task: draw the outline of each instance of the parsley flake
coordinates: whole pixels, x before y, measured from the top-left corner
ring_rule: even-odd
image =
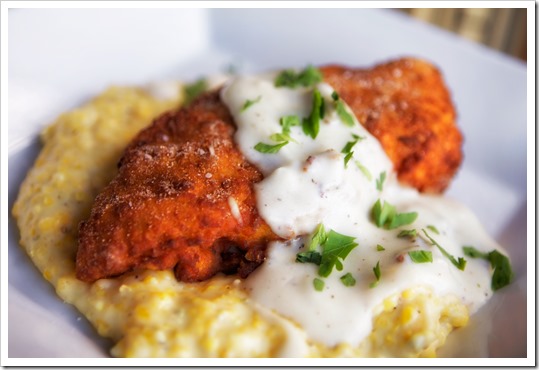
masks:
[[[495,250],[488,253],[484,253],[479,251],[473,247],[469,246],[464,246],[463,248],[464,254],[472,258],[481,258],[489,261],[491,266],[493,269],[493,274],[491,282],[491,287],[493,291],[500,289],[509,284],[510,284],[513,279],[513,272],[508,257]]]
[[[296,254],[296,262],[307,263],[313,263],[319,266],[318,274],[322,277],[326,277],[330,275],[334,267],[341,272],[343,268],[342,262],[354,248],[358,245],[355,241],[355,237],[347,236],[331,230],[327,232],[322,224],[319,224],[309,239],[307,246],[307,251]],[[320,253],[316,250],[320,246]]]
[[[375,276],[376,280],[369,285],[370,288],[373,288],[377,286],[380,280],[381,276],[381,272],[379,262],[379,260],[376,265],[373,269],[373,272]]]
[[[252,100],[247,99],[244,104],[240,112],[244,112],[246,110],[251,106],[254,104],[258,103],[261,99],[263,97],[259,96],[256,99]]]
[[[348,272],[344,275],[340,277],[341,282],[347,287],[350,287],[355,285],[356,283],[356,281],[352,274]]]
[[[463,257],[458,257],[458,260],[453,256],[450,254],[442,247],[432,238],[429,236],[425,229],[422,229],[422,230],[431,243],[437,247],[444,256],[450,260],[452,264],[460,270],[464,271],[466,265],[466,261]]]
[[[352,150],[350,153],[349,151],[349,153],[345,155],[344,160],[345,168],[347,168],[348,163],[352,157],[354,153]]]
[[[313,103],[311,112],[309,117],[303,119],[302,124],[302,128],[304,133],[314,139],[316,138],[319,132],[320,126],[320,120],[323,119],[325,110],[324,104],[324,100],[319,90],[315,89],[313,92]]]
[[[418,250],[414,251],[409,251],[408,254],[409,255],[411,260],[415,263],[424,263],[431,262],[433,261],[432,256],[432,252],[423,250]]]
[[[371,212],[372,217],[376,225],[380,228],[382,227],[386,229],[394,229],[404,225],[412,224],[416,219],[418,215],[417,212],[403,213],[397,213],[395,207],[384,200],[383,206],[379,198],[373,206]]]
[[[484,253],[471,246],[463,246],[463,251],[465,255],[470,257],[473,258],[481,258],[487,260],[488,260],[488,253]]]
[[[345,104],[340,97],[336,91],[333,91],[331,95],[332,98],[335,104],[335,109],[341,121],[346,125],[350,127],[352,127],[355,125],[354,116],[348,112],[348,111]]]
[[[380,173],[380,175],[379,179],[376,180],[376,187],[378,191],[382,191],[383,187],[383,184],[386,178],[386,172],[384,171]]]
[[[372,176],[369,170],[364,166],[357,160],[355,162],[356,165],[363,174],[367,179],[369,181],[373,180],[372,179]]]
[[[318,272],[320,276],[327,277],[332,271],[334,266],[338,271],[342,271],[343,267],[342,262],[354,248],[358,246],[354,237],[344,235],[331,230],[327,235],[327,238],[323,246],[322,260]]]
[[[283,147],[288,144],[288,140],[280,143],[273,145],[260,142],[255,145],[253,148],[259,152],[269,154],[273,154],[279,152],[279,150]]]
[[[299,126],[299,116],[282,116],[279,122],[282,127],[282,132],[273,134],[270,137],[270,139],[278,143],[273,145],[260,142],[255,145],[254,149],[262,153],[277,153],[283,146],[287,145],[290,141],[297,142],[290,135],[290,128],[293,126]]]
[[[400,231],[397,237],[401,238],[405,238],[408,237],[413,238],[417,236],[417,232],[416,229],[411,229],[409,230],[404,230]]]
[[[361,137],[355,134],[351,134],[354,140],[347,142],[345,146],[342,148],[341,153],[345,154],[344,160],[345,166],[346,169],[348,164],[348,163],[353,156],[354,152],[353,153],[352,149],[358,142],[359,141],[365,139],[364,137]]]
[[[205,78],[201,78],[191,84],[186,85],[184,88],[184,92],[185,98],[184,105],[188,105],[197,97],[203,93],[208,89],[208,84],[206,79]]]
[[[281,87],[296,88],[301,86],[304,87],[309,87],[314,85],[322,81],[322,75],[319,69],[309,65],[304,70],[299,73],[292,69],[284,70],[277,76],[274,82],[276,87]]]
[[[376,250],[379,251],[385,251],[385,249],[382,245],[378,244],[377,243]]]
[[[314,278],[313,281],[313,285],[316,291],[321,291],[323,290],[325,286],[325,282],[321,279],[317,278]]]
[[[315,251],[306,251],[304,252],[298,253],[296,256],[296,262],[305,263],[312,263],[318,265],[320,265],[322,256],[319,252]]]
[[[319,224],[314,231],[312,235],[311,235],[309,239],[308,250],[312,251],[316,250],[317,246],[322,245],[324,245],[327,239],[327,235],[324,227],[323,224]]]
[[[285,116],[281,117],[279,122],[282,127],[282,132],[285,134],[289,134],[290,132],[291,127],[300,125],[300,120],[298,116],[296,115],[288,115],[290,116]]]
[[[438,230],[435,226],[431,225],[427,225],[426,228],[432,231],[437,234],[440,234]]]

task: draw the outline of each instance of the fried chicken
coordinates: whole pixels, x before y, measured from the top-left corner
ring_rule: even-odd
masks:
[[[163,270],[175,268],[176,277],[183,281],[202,281],[219,272],[231,273],[237,271],[242,276],[246,276],[263,261],[267,243],[278,238],[258,215],[253,184],[263,179],[261,173],[245,159],[236,147],[233,138],[235,127],[227,108],[221,103],[218,91],[202,97],[187,109],[163,115],[135,138],[127,148],[119,164],[119,174],[96,199],[89,219],[80,225],[79,246],[76,262],[77,277],[84,281],[93,281],[101,278],[114,276],[136,269],[152,269]]]
[[[353,69],[340,66],[328,66],[321,68],[325,81],[333,87],[350,107],[358,119],[372,135],[377,138],[392,161],[401,183],[414,187],[423,192],[439,193],[446,189],[462,162],[462,136],[455,122],[455,112],[450,96],[440,73],[432,64],[416,59],[400,59],[368,69]]]
[[[235,124],[226,107],[220,100],[218,90],[207,93],[179,112],[165,114],[154,121],[152,125],[138,134],[127,148],[120,162],[118,175],[96,199],[89,219],[81,224],[79,232],[79,247],[76,259],[76,272],[79,279],[89,282],[139,269],[174,269],[177,279],[185,282],[202,281],[220,272],[238,274],[244,278],[264,260],[266,246],[270,241],[279,239],[257,212],[254,185],[263,179],[261,172],[247,161],[234,143]],[[439,192],[445,189],[460,163],[462,138],[454,122],[455,115],[449,94],[438,71],[428,63],[410,59],[403,59],[366,70],[351,69],[339,66],[321,67],[324,78],[349,105],[360,121],[378,139],[394,163],[400,180],[422,191]]]

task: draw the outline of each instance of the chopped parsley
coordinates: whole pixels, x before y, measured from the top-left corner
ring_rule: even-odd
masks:
[[[334,267],[341,272],[343,268],[342,262],[354,248],[358,245],[355,241],[355,237],[348,236],[338,233],[333,230],[327,232],[321,223],[310,237],[307,246],[307,251],[296,254],[296,262],[307,263],[313,263],[319,266],[318,274],[322,277],[326,277],[330,275]],[[320,252],[315,249],[320,248]]]
[[[297,72],[291,69],[283,70],[276,78],[274,82],[276,87],[281,87],[296,88],[301,86],[306,87],[312,86],[322,81],[322,75],[319,69],[309,65],[303,71]]]
[[[408,254],[409,255],[411,260],[415,263],[422,263],[431,262],[433,261],[432,256],[432,252],[423,250],[418,250],[414,251],[409,251]]]
[[[260,142],[255,145],[254,149],[262,153],[270,154],[279,152],[280,149],[286,145],[291,141],[296,142],[290,135],[290,128],[293,126],[299,126],[300,122],[298,116],[290,115],[292,116],[285,116],[281,117],[279,124],[283,127],[281,133],[272,134],[269,138],[279,144],[268,144]]]
[[[254,104],[258,103],[261,99],[263,97],[259,96],[256,99],[252,100],[247,99],[244,104],[240,112],[244,112],[246,110],[251,106]]]
[[[208,89],[208,84],[206,79],[205,78],[201,78],[191,84],[186,85],[184,88],[184,94],[185,96],[184,105],[189,105],[193,100],[204,92]]]
[[[314,278],[313,281],[313,285],[316,291],[321,291],[323,290],[325,286],[325,282],[321,279],[317,278]]]
[[[324,245],[327,239],[327,235],[325,229],[325,227],[320,223],[311,235],[309,239],[308,250],[310,251],[314,251],[320,245]]]
[[[386,172],[384,171],[380,173],[380,175],[379,179],[376,180],[376,187],[378,191],[382,191],[384,182],[386,178]]]
[[[369,181],[373,180],[372,179],[372,176],[369,170],[364,166],[357,160],[355,160],[355,163],[356,165],[367,179]]]
[[[298,116],[294,115],[290,115],[288,116],[284,116],[280,118],[280,122],[279,122],[282,127],[282,131],[285,135],[290,133],[290,128],[294,126],[299,126],[300,124],[300,120]]]
[[[440,234],[438,230],[435,226],[431,225],[427,225],[426,228],[432,231],[437,234]]]
[[[344,235],[331,230],[327,235],[327,238],[323,246],[322,260],[318,272],[320,276],[327,277],[332,271],[334,266],[338,271],[342,271],[343,267],[342,262],[353,249],[358,246],[354,237]]]
[[[336,91],[332,92],[331,96],[335,103],[335,107],[337,114],[341,120],[344,124],[352,128],[355,124],[353,115],[349,113],[347,109],[346,110],[346,106]]]
[[[365,139],[364,137],[361,137],[355,134],[351,134],[354,140],[347,142],[346,144],[341,151],[341,153],[346,154],[344,159],[345,167],[346,168],[348,163],[352,157],[354,153],[352,149],[358,142],[359,141]]]
[[[422,230],[427,238],[429,239],[431,243],[437,247],[444,256],[450,260],[452,264],[460,270],[464,271],[467,262],[464,258],[460,257],[457,259],[449,253],[442,247],[432,238],[429,236],[425,229],[422,229]]]
[[[464,246],[463,249],[465,255],[473,258],[481,258],[489,261],[491,266],[493,269],[493,274],[491,282],[491,287],[493,291],[500,289],[509,284],[510,284],[513,279],[513,272],[508,257],[502,254],[496,250],[486,253],[481,252],[471,246]]]
[[[283,142],[273,145],[260,142],[255,145],[254,149],[262,153],[273,154],[279,152],[279,150],[283,147],[288,144],[288,140]]]
[[[379,260],[376,265],[373,269],[373,272],[375,276],[376,280],[369,285],[370,288],[373,288],[377,286],[380,280],[381,276],[381,272],[379,262]]]
[[[320,120],[323,119],[325,111],[324,100],[319,90],[315,89],[313,92],[313,103],[311,112],[309,116],[303,119],[302,124],[302,128],[304,133],[314,139],[316,138],[319,132],[320,126]]]
[[[379,251],[385,251],[385,249],[382,245],[378,244],[377,243],[376,250]]]
[[[315,251],[307,251],[299,253],[296,256],[296,262],[305,263],[312,263],[318,265],[322,264],[321,263],[321,259],[322,255],[319,252]]]
[[[404,230],[400,231],[397,237],[402,238],[411,237],[409,238],[414,238],[417,236],[417,232],[416,229],[411,229],[409,230]]]
[[[404,225],[412,224],[416,219],[418,215],[417,212],[403,213],[397,213],[395,207],[384,200],[383,206],[379,198],[372,208],[371,214],[374,221],[378,228],[382,227],[386,229],[394,229]]]
[[[344,275],[340,277],[341,282],[347,287],[350,287],[355,285],[356,283],[356,281],[352,274],[348,272]]]
[[[347,168],[348,163],[352,157],[354,153],[353,151],[348,153],[347,153],[344,158],[345,169],[346,168]]]

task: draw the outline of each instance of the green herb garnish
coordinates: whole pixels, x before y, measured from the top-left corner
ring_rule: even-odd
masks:
[[[376,279],[377,280],[373,282],[368,286],[371,288],[373,288],[377,286],[380,280],[381,276],[381,272],[379,262],[379,260],[376,265],[373,269],[374,274]]]
[[[493,274],[491,282],[491,287],[493,291],[500,289],[509,284],[510,284],[513,279],[513,272],[508,257],[500,253],[496,249],[488,253],[484,253],[479,251],[473,247],[469,246],[464,246],[463,248],[464,254],[472,258],[481,258],[489,261],[491,266],[493,269]]]
[[[347,168],[348,163],[352,157],[354,153],[353,151],[345,155],[344,160],[345,168]]]
[[[346,143],[346,144],[341,151],[341,153],[347,153],[351,152],[352,148],[360,141],[365,139],[366,138],[355,134],[352,134],[352,138],[355,139]]]
[[[438,230],[435,226],[431,225],[427,225],[426,227],[430,230],[437,234],[440,234]]]
[[[191,84],[186,85],[184,88],[184,93],[185,97],[184,104],[186,106],[190,104],[193,100],[204,92],[208,89],[208,84],[206,79],[205,78],[201,78]]]
[[[384,171],[380,173],[380,175],[379,179],[376,180],[376,187],[378,191],[382,191],[383,187],[383,184],[386,178],[386,172]]]
[[[413,238],[414,238],[417,236],[417,232],[416,229],[411,229],[409,230],[404,230],[400,231],[397,237],[402,238],[408,237]]]
[[[298,73],[294,70],[290,69],[282,71],[275,79],[275,87],[281,87],[296,88],[301,86],[306,87],[312,86],[322,81],[322,75],[320,71],[316,68],[310,65],[302,71]]]
[[[394,229],[404,225],[410,224],[414,222],[418,216],[417,212],[403,213],[397,213],[395,207],[387,202],[381,203],[380,199],[378,199],[372,208],[371,214],[373,219],[375,223],[378,227],[382,227],[386,229]]]
[[[322,257],[320,253],[316,251],[307,251],[299,253],[296,256],[296,262],[305,263],[312,263],[318,265],[322,264],[321,263],[321,259]]]
[[[331,230],[327,232],[322,224],[319,224],[309,239],[307,246],[307,251],[296,254],[296,262],[307,263],[313,263],[319,266],[318,274],[323,277],[329,276],[334,267],[341,272],[343,268],[342,262],[353,249],[358,245],[355,241],[354,237],[344,235]],[[320,253],[315,249],[320,248]]]
[[[254,149],[262,153],[277,153],[282,147],[286,145],[291,141],[296,142],[290,135],[290,128],[293,126],[299,126],[299,116],[282,116],[279,123],[282,127],[282,132],[273,134],[269,138],[279,144],[268,144],[260,142],[255,145]]]
[[[309,136],[313,139],[315,139],[319,132],[320,126],[320,121],[324,116],[324,112],[325,110],[324,105],[324,101],[319,90],[315,89],[313,92],[313,103],[311,112],[309,117],[303,119],[302,124],[302,128],[304,133]]]
[[[355,162],[356,165],[367,179],[370,181],[372,180],[372,176],[369,170],[364,166],[357,160]]]
[[[334,266],[338,271],[342,271],[343,267],[342,262],[353,249],[358,246],[354,237],[344,235],[331,230],[327,235],[327,238],[323,246],[322,260],[318,272],[320,276],[327,277],[332,271]]]
[[[349,161],[352,157],[354,153],[352,149],[358,142],[359,141],[364,139],[364,137],[361,137],[355,134],[351,134],[354,140],[347,142],[345,146],[342,148],[341,153],[346,154],[344,159],[345,167],[346,168]]]
[[[288,144],[288,140],[283,142],[273,145],[260,142],[255,145],[254,149],[262,153],[273,154],[279,152],[279,150],[283,147]]]
[[[475,248],[471,246],[463,246],[463,251],[465,255],[470,257],[473,258],[481,258],[487,260],[489,259],[488,255],[490,254],[481,252]]]
[[[418,263],[422,263],[431,262],[433,261],[432,256],[432,252],[423,250],[418,250],[416,251],[409,251],[408,254],[413,262]]]
[[[252,100],[247,99],[244,104],[240,112],[244,112],[246,110],[251,106],[254,104],[258,103],[261,99],[261,96],[258,96],[256,99]]]
[[[346,274],[340,277],[341,282],[346,286],[349,287],[353,286],[356,284],[356,280],[355,279],[352,275],[351,273],[346,273]]]
[[[309,239],[308,248],[309,251],[314,251],[319,246],[324,245],[327,239],[327,234],[323,225],[324,224],[318,224],[318,225],[314,231],[311,235]]]
[[[377,243],[376,250],[379,251],[385,251],[385,249],[382,245],[378,244]]]
[[[298,116],[294,115],[288,115],[290,116],[285,116],[281,117],[279,122],[282,127],[282,132],[289,135],[291,127],[300,125],[300,120]]]
[[[321,291],[323,290],[325,286],[325,282],[321,279],[317,278],[314,278],[313,281],[313,285],[316,291]]]
[[[331,95],[331,96],[335,103],[335,108],[338,115],[342,122],[346,125],[352,128],[355,124],[353,115],[348,112],[344,103],[336,91],[333,91]]]
[[[444,256],[450,260],[452,264],[458,268],[458,269],[463,271],[465,268],[466,264],[466,260],[462,257],[458,257],[458,260],[453,256],[447,252],[444,248],[439,245],[434,239],[429,236],[425,229],[422,229],[422,230],[431,243],[437,247]]]

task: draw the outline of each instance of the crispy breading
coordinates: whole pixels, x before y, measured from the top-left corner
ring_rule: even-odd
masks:
[[[93,281],[101,278],[115,276],[134,269],[175,269],[177,279],[184,281],[202,281],[219,272],[237,272],[245,276],[263,261],[265,247],[269,240],[278,239],[269,227],[258,215],[253,185],[262,179],[261,173],[245,159],[235,146],[233,139],[235,128],[228,110],[220,101],[218,92],[214,92],[199,99],[188,109],[163,115],[136,137],[128,147],[120,162],[118,175],[96,199],[89,220],[81,224],[76,265],[78,278],[85,281]]]
[[[335,65],[321,68],[325,81],[331,85],[351,108],[358,119],[380,142],[393,163],[400,181],[423,192],[439,193],[446,189],[462,162],[462,136],[455,122],[455,112],[449,92],[438,69],[431,64],[422,60],[406,58],[379,65],[371,69],[356,69]]]
[[[244,278],[264,260],[267,242],[278,238],[258,214],[253,186],[263,178],[261,172],[247,161],[234,143],[235,124],[226,107],[220,100],[218,90],[204,95],[177,113],[166,113],[132,140],[120,162],[118,175],[96,199],[90,218],[80,226],[79,245],[76,263],[77,277],[87,282],[139,269],[175,269],[176,278],[183,281],[202,281],[219,272],[237,273]],[[379,140],[392,161],[401,181],[425,192],[440,192],[445,189],[461,162],[462,137],[454,122],[455,114],[449,94],[437,69],[428,63],[417,60],[403,59],[365,70],[331,66],[321,68],[324,78],[349,105],[363,125]]]

